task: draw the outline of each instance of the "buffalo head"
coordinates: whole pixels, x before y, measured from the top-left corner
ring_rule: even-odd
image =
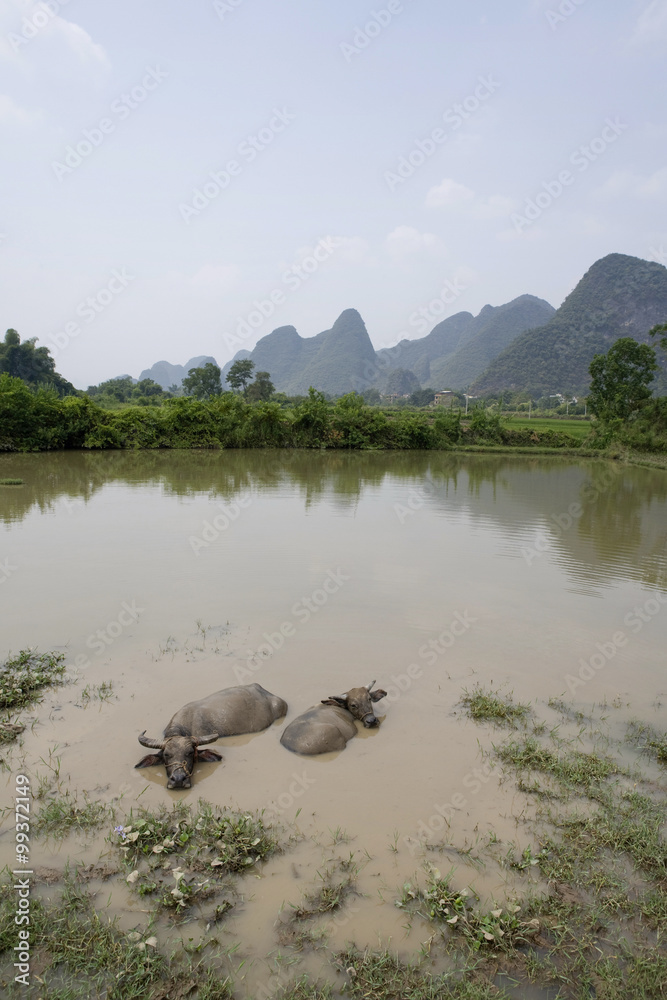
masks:
[[[137,739],[143,746],[159,750],[158,754],[148,754],[134,766],[140,768],[163,763],[167,769],[167,789],[191,788],[191,776],[196,760],[211,761],[219,761],[223,759],[220,754],[212,750],[199,750],[200,746],[216,741],[220,735],[215,733],[196,739],[184,732],[166,735],[162,741],[146,738],[143,732]]]
[[[379,721],[374,712],[373,703],[386,696],[386,691],[379,689],[372,691],[375,681],[367,686],[350,689],[347,693],[341,696],[334,696],[322,700],[322,704],[336,705],[345,709],[356,719],[362,722],[365,727],[369,728],[377,726]]]

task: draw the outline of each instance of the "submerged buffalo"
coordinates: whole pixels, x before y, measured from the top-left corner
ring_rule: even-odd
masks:
[[[147,739],[143,733],[138,738],[142,745],[159,751],[159,753],[146,755],[135,767],[140,768],[156,764],[165,764],[167,773],[167,788],[190,788],[192,772],[196,761],[220,761],[223,756],[212,750],[199,750],[201,746],[214,742],[220,737],[261,731],[286,714],[288,706],[284,700],[272,694],[256,682],[250,685],[227,688],[188,704],[175,713],[166,728],[162,740]]]
[[[380,723],[374,712],[373,704],[387,695],[383,689],[371,691],[375,681],[367,686],[352,688],[344,695],[327,698],[292,721],[285,729],[280,740],[281,744],[291,751],[306,755],[313,755],[343,749],[348,741],[356,734],[355,719],[360,721],[368,728],[375,727]]]

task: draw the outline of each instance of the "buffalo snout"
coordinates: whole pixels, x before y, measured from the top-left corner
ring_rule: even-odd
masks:
[[[379,720],[373,713],[364,717],[363,722],[364,727],[369,728],[373,728],[379,726]]]
[[[187,789],[191,788],[191,781],[190,776],[184,768],[178,768],[168,776],[167,789],[182,788]]]

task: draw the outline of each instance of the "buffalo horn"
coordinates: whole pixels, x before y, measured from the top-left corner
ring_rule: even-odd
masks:
[[[219,738],[219,733],[214,733],[197,739],[196,746],[202,746],[202,745],[214,742]]]
[[[377,680],[373,680],[367,687],[367,690],[370,692],[373,686],[375,685],[376,681]]]
[[[165,744],[164,741],[160,741],[153,739],[145,737],[145,731],[138,737],[138,741],[144,746],[148,748],[159,749],[164,749]]]

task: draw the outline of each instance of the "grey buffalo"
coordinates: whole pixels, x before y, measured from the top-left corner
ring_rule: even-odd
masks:
[[[134,766],[141,768],[157,764],[164,764],[167,772],[167,788],[190,788],[193,769],[196,761],[220,761],[223,756],[212,750],[200,750],[202,746],[213,742],[221,737],[262,731],[287,713],[287,705],[284,700],[272,694],[257,683],[224,689],[197,701],[190,702],[176,712],[165,729],[162,740],[149,739],[142,733],[138,738],[141,745],[160,751],[146,756]]]
[[[285,729],[281,737],[281,744],[291,751],[301,754],[312,755],[344,749],[348,740],[358,732],[354,720],[362,721],[366,728],[376,727],[379,721],[374,712],[373,704],[387,695],[383,689],[371,690],[376,681],[368,685],[350,689],[346,694],[327,698],[292,721]]]

